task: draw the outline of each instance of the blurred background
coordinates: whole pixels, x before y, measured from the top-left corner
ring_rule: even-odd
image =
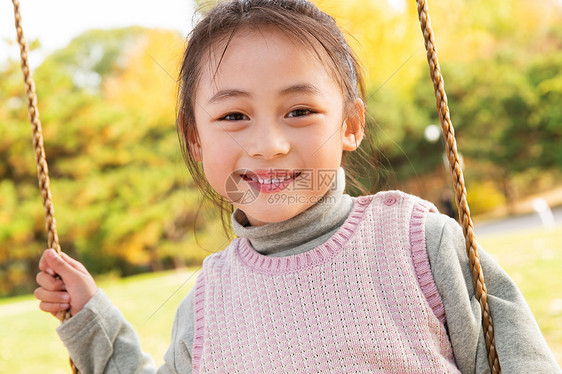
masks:
[[[230,240],[223,232],[217,212],[202,199],[184,165],[175,132],[176,81],[187,34],[198,17],[195,0],[139,1],[57,1],[21,0],[24,34],[32,49],[30,57],[36,83],[59,236],[63,250],[83,262],[139,331],[144,347],[160,363],[168,342],[174,311],[195,280],[195,274],[204,257],[225,247]],[[433,0],[429,5],[453,121],[463,160],[469,198],[479,241],[514,279],[523,292],[552,350],[562,363],[562,76],[562,0]],[[317,4],[337,19],[364,64],[367,84],[370,136],[377,149],[378,168],[363,174],[362,182],[377,189],[399,188],[435,202],[442,211],[454,215],[452,182],[444,162],[439,122],[414,1],[390,0],[322,0]],[[32,296],[38,260],[46,244],[43,210],[37,184],[30,128],[10,2],[0,3],[0,326],[0,372],[67,372],[64,348],[55,335],[56,320],[39,311]]]

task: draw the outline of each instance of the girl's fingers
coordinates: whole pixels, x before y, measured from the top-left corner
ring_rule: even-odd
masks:
[[[70,304],[70,296],[67,292],[61,291],[50,291],[40,287],[35,290],[34,294],[36,298],[43,302],[51,303],[66,304]]]
[[[65,291],[66,289],[65,285],[62,279],[58,279],[44,272],[39,272],[36,277],[37,283],[43,288],[50,291]]]
[[[67,255],[66,253],[62,252],[60,253],[61,257],[74,268],[83,272],[85,271],[87,272],[83,264]]]
[[[69,304],[61,303],[55,303],[43,302],[44,301],[40,302],[39,307],[42,311],[50,313],[59,319],[63,318],[62,317],[62,312],[68,309],[69,308]],[[59,316],[60,313],[60,318]]]
[[[40,260],[39,265],[40,270],[47,273],[52,276],[56,276],[56,272],[50,266],[55,266],[51,261],[56,261],[57,257],[58,258],[62,259],[64,263],[70,266],[70,267],[83,273],[88,273],[86,269],[83,264],[67,255],[66,253],[62,252],[58,255],[54,249],[48,249],[44,251],[44,252]]]
[[[39,265],[39,269],[44,272],[45,272],[54,277],[56,274],[53,269],[50,268],[47,259],[47,255],[49,251],[55,251],[52,249],[48,249],[43,252],[43,253],[40,259]]]

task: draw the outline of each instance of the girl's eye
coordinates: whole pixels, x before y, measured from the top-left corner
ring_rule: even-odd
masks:
[[[286,116],[290,118],[299,117],[305,116],[314,113],[311,109],[305,108],[299,108],[289,112],[290,113]]]
[[[247,120],[248,118],[247,116],[241,113],[235,112],[231,113],[229,113],[220,118],[220,120],[232,121],[236,121]]]

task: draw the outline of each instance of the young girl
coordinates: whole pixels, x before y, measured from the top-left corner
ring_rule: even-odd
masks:
[[[357,198],[343,194],[345,175],[341,166],[343,153],[356,150],[364,135],[364,111],[359,64],[333,19],[305,0],[235,0],[219,4],[193,29],[181,69],[181,94],[178,129],[189,169],[205,194],[237,208],[232,215],[232,225],[237,236],[225,250],[207,257],[195,286],[178,308],[168,352],[159,373],[358,373],[389,372],[398,373],[489,372],[479,306],[475,298],[461,231],[455,221],[437,213],[432,204],[395,190]],[[136,334],[79,262],[48,249],[41,258],[36,295],[41,301],[40,308],[55,315],[70,307],[72,317],[57,329],[81,373],[156,372],[153,361],[142,352]],[[485,252],[481,252],[501,365],[505,373],[552,373],[560,371],[525,301],[513,282]]]

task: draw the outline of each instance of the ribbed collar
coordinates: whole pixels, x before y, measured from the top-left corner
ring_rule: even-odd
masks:
[[[294,254],[297,247],[304,247],[297,253],[313,248],[322,243],[318,239],[324,236],[324,241],[330,238],[328,234],[333,232],[339,228],[348,216],[353,206],[353,202],[350,196],[343,193],[345,186],[345,174],[342,168],[339,168],[333,186],[320,201],[298,215],[288,220],[277,223],[271,223],[261,226],[248,226],[248,220],[244,212],[239,209],[235,210],[232,216],[232,225],[235,233],[238,237],[248,239],[256,251],[263,255],[278,257]],[[307,248],[308,243],[312,244]]]

